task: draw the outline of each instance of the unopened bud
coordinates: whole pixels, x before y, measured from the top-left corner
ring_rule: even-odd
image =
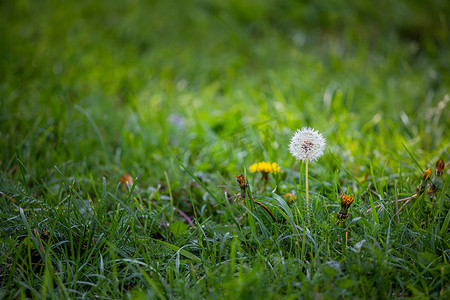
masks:
[[[437,176],[441,176],[443,173],[445,166],[445,164],[443,160],[441,159],[437,161],[436,166],[436,174]]]
[[[348,195],[342,194],[341,196],[340,203],[341,207],[338,213],[337,214],[337,218],[341,220],[347,219],[349,215],[348,210],[351,205],[353,202],[353,195]]]
[[[428,181],[430,179],[431,175],[431,169],[429,169],[425,171],[422,177],[422,181],[425,182],[423,181]]]

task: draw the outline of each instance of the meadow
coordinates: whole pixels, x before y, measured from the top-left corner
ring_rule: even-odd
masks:
[[[212,0],[184,1],[103,0],[43,1],[1,1],[0,7],[0,299],[119,299],[304,299],[392,299],[397,298],[450,299],[450,180],[449,171],[450,5],[448,1],[383,0],[377,1]],[[327,141],[322,155],[307,165],[290,154],[289,145],[295,130],[306,127],[317,129]],[[253,164],[270,161],[264,170]]]

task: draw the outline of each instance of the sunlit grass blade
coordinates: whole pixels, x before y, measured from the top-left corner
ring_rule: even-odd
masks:
[[[369,199],[371,208],[371,212],[373,219],[376,223],[379,223],[379,220],[377,212],[375,208],[375,206],[372,193],[369,193]],[[372,164],[370,164],[370,170],[373,184],[377,190],[376,180]]]
[[[402,145],[407,152],[410,157],[416,166],[419,171],[420,169],[421,174],[425,172],[424,171],[423,169],[418,162],[415,157],[409,150],[403,142]]]
[[[190,259],[198,263],[202,263],[201,259],[193,254],[177,246],[164,241],[159,240],[155,239],[151,239],[154,241],[166,246],[172,250],[176,252],[178,252],[189,259]]]

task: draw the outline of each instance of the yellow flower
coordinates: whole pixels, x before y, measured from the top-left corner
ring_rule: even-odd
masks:
[[[348,195],[342,194],[341,197],[341,207],[346,207],[346,208],[350,207],[350,206],[353,202],[353,195]]]
[[[284,196],[285,199],[287,199],[288,204],[291,204],[298,198],[295,196],[291,193],[286,193]]]
[[[429,169],[425,171],[422,177],[422,181],[426,181],[430,179],[431,175],[431,169]]]
[[[251,172],[256,173],[254,172],[268,173],[272,173],[276,174],[276,173],[280,172],[281,169],[276,162],[272,163],[263,161],[263,162],[256,163],[250,166],[249,169]]]
[[[422,195],[426,188],[427,184],[431,177],[431,169],[427,169],[424,173],[422,177],[421,183],[416,187],[416,194],[421,195]]]
[[[341,208],[337,214],[337,218],[340,220],[342,220],[347,219],[349,215],[348,210],[350,206],[353,202],[353,195],[348,195],[342,194],[340,200],[340,202]]]

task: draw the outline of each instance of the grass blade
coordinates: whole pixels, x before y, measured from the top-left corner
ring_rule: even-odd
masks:
[[[161,244],[166,246],[172,250],[179,253],[184,256],[198,263],[202,263],[201,259],[193,254],[179,247],[161,240],[153,239],[152,237],[152,240],[157,242]]]

